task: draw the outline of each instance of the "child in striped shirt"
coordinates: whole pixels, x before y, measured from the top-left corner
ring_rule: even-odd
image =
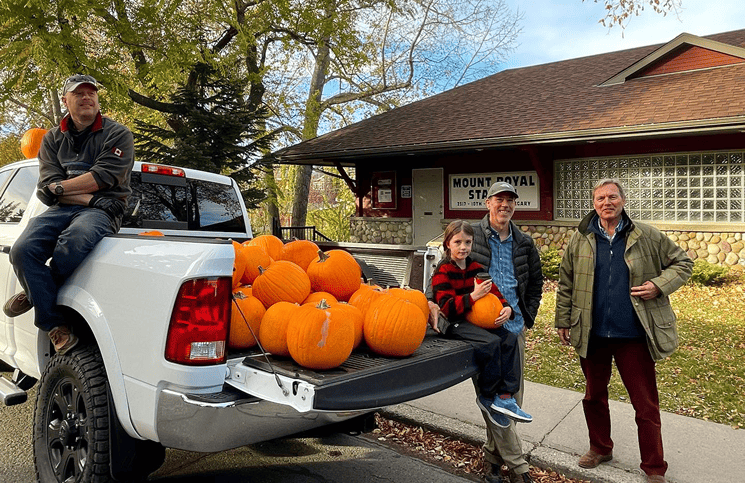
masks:
[[[436,268],[432,278],[432,287],[436,303],[450,324],[443,335],[450,338],[467,341],[473,346],[480,371],[476,384],[478,393],[477,404],[496,426],[509,427],[508,417],[521,422],[530,422],[533,418],[519,407],[513,396],[519,389],[521,373],[517,335],[503,328],[503,323],[514,316],[512,310],[496,285],[490,280],[475,284],[475,275],[486,270],[470,258],[474,232],[473,227],[462,219],[450,223],[445,230],[443,244],[445,255]],[[485,329],[466,321],[466,316],[476,301],[491,293],[498,297],[504,307],[494,322],[494,329]]]

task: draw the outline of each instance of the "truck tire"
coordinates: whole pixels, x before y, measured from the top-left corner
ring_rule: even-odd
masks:
[[[47,365],[42,375],[35,406],[33,438],[34,458],[37,480],[43,482],[71,482],[80,481],[99,483],[112,481],[110,470],[109,435],[109,404],[107,394],[107,379],[99,350],[95,346],[89,345],[74,350],[65,355],[55,355]]]

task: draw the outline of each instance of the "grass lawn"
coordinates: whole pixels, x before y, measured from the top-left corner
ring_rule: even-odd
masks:
[[[657,363],[657,378],[662,410],[741,428],[745,428],[745,279],[713,287],[686,285],[670,296],[677,316],[680,346],[671,357]],[[584,378],[580,369],[578,358],[573,348],[560,345],[553,324],[556,296],[554,289],[546,289],[534,328],[528,332],[526,370],[525,378],[533,382],[584,392]],[[628,402],[628,395],[614,367],[609,390],[612,399]]]

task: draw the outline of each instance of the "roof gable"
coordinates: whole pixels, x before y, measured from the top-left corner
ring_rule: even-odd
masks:
[[[616,85],[632,79],[657,75],[677,73],[736,64],[745,62],[745,48],[740,47],[684,33],[652,52],[609,79],[600,84],[600,86]]]
[[[684,59],[688,48],[695,47],[692,54],[709,51],[745,59],[745,29],[700,38],[685,34],[671,42],[521,68],[503,70],[484,78],[396,108],[323,135],[280,150],[276,155],[283,163],[314,164],[355,162],[363,157],[431,152],[454,152],[479,148],[646,137],[695,132],[720,133],[745,132],[745,61],[720,68],[702,67],[700,62],[691,70],[679,70],[673,75],[649,74],[661,66],[673,66],[671,59]],[[630,75],[646,75],[631,82],[625,82]],[[601,86],[618,75],[619,81]]]

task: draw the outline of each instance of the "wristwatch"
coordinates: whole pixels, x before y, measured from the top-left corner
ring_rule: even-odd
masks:
[[[64,187],[59,183],[54,183],[54,189],[53,191],[55,195],[59,196],[64,194]]]

